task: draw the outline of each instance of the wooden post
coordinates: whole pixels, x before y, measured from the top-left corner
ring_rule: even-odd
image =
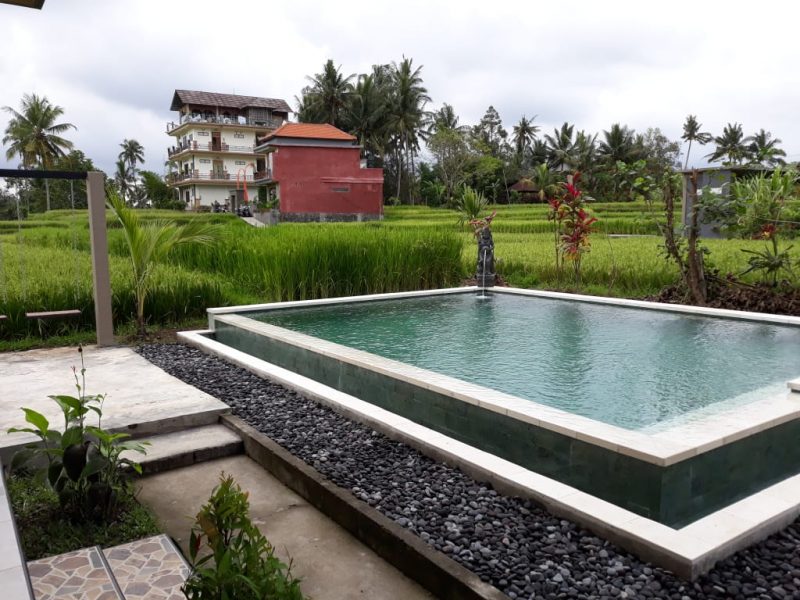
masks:
[[[97,344],[101,346],[115,345],[112,312],[112,307],[106,220],[106,200],[104,184],[104,173],[95,171],[87,172],[87,196],[89,216],[93,277],[93,283]]]

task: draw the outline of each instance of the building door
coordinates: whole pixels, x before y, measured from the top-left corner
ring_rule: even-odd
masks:
[[[221,151],[222,147],[221,142],[221,132],[217,131],[212,132],[211,151]]]
[[[212,179],[224,179],[225,177],[224,170],[223,161],[218,159],[213,160],[211,176]]]

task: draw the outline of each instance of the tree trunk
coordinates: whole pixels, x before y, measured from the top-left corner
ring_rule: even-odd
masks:
[[[46,199],[46,211],[50,211],[51,207],[50,206],[50,199],[49,184],[49,180],[45,178]]]
[[[146,332],[144,312],[145,293],[141,291],[136,293],[137,313],[137,320],[139,336],[143,338],[146,336]]]
[[[399,202],[400,201],[401,189],[402,159],[402,143],[397,150],[397,192],[396,196]]]
[[[684,170],[688,169],[688,163],[690,155],[692,144],[692,140],[690,137],[689,141],[689,145],[687,151],[686,159],[685,163]]]
[[[700,206],[698,202],[697,185],[697,172],[695,169],[690,177],[692,206],[687,243],[687,281],[690,294],[694,303],[701,306],[705,306],[707,302],[707,287],[702,252],[698,251],[697,244],[699,233]]]

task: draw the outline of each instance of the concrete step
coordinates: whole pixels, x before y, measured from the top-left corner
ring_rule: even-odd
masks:
[[[35,598],[39,600],[55,600],[79,598],[89,598],[107,600],[125,600],[100,547],[95,546],[68,553],[28,562],[28,571]]]
[[[125,600],[183,600],[184,596],[181,591],[181,587],[190,574],[190,567],[168,536],[162,534],[107,549],[103,552]]]
[[[147,447],[147,455],[132,452],[125,452],[122,456],[141,463],[144,474],[153,474],[243,452],[243,443],[239,435],[220,423],[142,438],[142,441],[148,441],[151,445]]]

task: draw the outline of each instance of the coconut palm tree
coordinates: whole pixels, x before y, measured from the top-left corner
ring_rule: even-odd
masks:
[[[422,128],[425,115],[425,105],[431,101],[423,84],[421,74],[422,66],[413,68],[413,59],[405,58],[399,63],[392,63],[390,100],[387,124],[395,142],[397,169],[397,196],[400,197],[403,171],[414,170],[413,159],[416,151],[419,147],[419,133]]]
[[[559,189],[560,185],[558,176],[555,172],[551,171],[546,163],[541,163],[534,168],[533,175],[531,179],[538,190],[537,194],[541,202],[543,202],[555,196]]]
[[[9,161],[18,154],[24,168],[38,168],[46,170],[51,168],[54,160],[73,148],[73,143],[60,136],[67,131],[76,128],[72,123],[56,123],[64,112],[63,108],[52,104],[46,97],[33,94],[25,94],[22,99],[20,112],[8,106],[2,108],[11,115],[2,142],[7,145],[6,157]],[[50,210],[49,182],[45,178],[46,200],[46,208]]]
[[[344,76],[340,72],[341,66],[336,67],[330,58],[325,64],[322,72],[306,78],[311,84],[303,89],[299,107],[300,111],[299,116],[301,121],[310,122],[324,122],[339,127],[344,126],[343,122],[347,105],[353,93],[353,86],[352,81],[356,74]]]
[[[740,165],[750,155],[746,143],[749,140],[744,137],[742,125],[738,123],[728,123],[725,127],[721,136],[714,137],[713,140],[716,146],[714,151],[707,156],[711,162],[727,159],[723,161],[723,165]]]
[[[683,126],[683,134],[681,138],[689,143],[687,151],[684,169],[688,169],[688,165],[692,144],[694,141],[701,145],[705,145],[711,141],[712,141],[713,137],[709,132],[704,132],[700,131],[702,124],[698,122],[696,116],[689,114]]]
[[[603,132],[603,140],[599,143],[598,152],[599,156],[609,165],[614,165],[618,162],[630,163],[635,160],[637,153],[637,142],[635,132],[627,127],[618,123],[614,123],[609,130]]]
[[[526,150],[531,147],[540,128],[532,123],[537,115],[530,119],[523,115],[518,124],[513,126],[513,140],[517,156],[522,157]]]
[[[548,148],[548,160],[550,167],[557,170],[561,170],[568,166],[573,162],[574,142],[573,138],[574,132],[574,126],[566,122],[558,129],[554,129],[554,135],[545,134],[545,138]]]
[[[129,165],[124,159],[120,158],[115,163],[116,168],[114,177],[114,181],[124,202],[128,202],[130,194],[130,190],[132,183],[132,178]]]
[[[144,148],[136,139],[125,139],[119,146],[123,149],[118,156],[119,159],[124,160],[127,164],[132,177],[136,175],[138,163],[144,163]]]
[[[447,129],[460,132],[465,130],[464,126],[459,125],[459,118],[451,105],[445,103],[438,110],[427,113],[425,118],[426,130],[425,132],[426,138],[431,136],[439,131]]]
[[[538,165],[547,162],[549,153],[547,142],[544,140],[538,138],[534,140],[530,150],[531,164],[534,165]]]
[[[119,195],[112,191],[108,195],[108,206],[121,224],[131,263],[133,276],[133,286],[136,304],[136,317],[140,336],[146,334],[144,311],[145,302],[152,286],[152,275],[157,264],[163,262],[176,246],[190,244],[211,245],[217,239],[217,230],[209,224],[194,220],[180,227],[173,221],[156,221],[145,224],[141,223],[138,213],[128,207]]]
[[[575,135],[575,140],[570,158],[571,162],[567,165],[571,170],[588,174],[592,172],[598,159],[597,134],[592,135],[582,130]]]
[[[747,138],[750,142],[748,149],[752,162],[772,167],[786,164],[784,159],[786,152],[777,146],[783,142],[778,138],[773,138],[772,134],[766,131],[762,128],[759,132]]]
[[[362,74],[358,78],[353,94],[347,107],[345,118],[345,124],[349,132],[357,137],[362,148],[362,156],[368,158],[374,158],[382,154],[382,141],[384,134],[387,106],[385,90],[381,89],[377,84],[374,76],[370,74]]]

